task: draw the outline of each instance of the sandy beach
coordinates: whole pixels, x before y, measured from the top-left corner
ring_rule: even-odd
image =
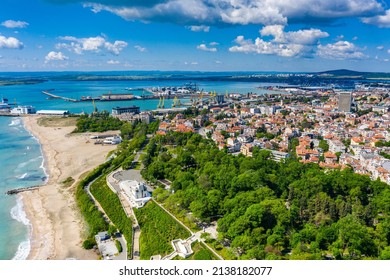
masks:
[[[24,205],[24,209],[32,226],[31,250],[28,259],[42,260],[49,259],[65,259],[69,258],[94,260],[99,257],[92,251],[82,249],[82,237],[85,232],[85,225],[76,205],[74,194],[76,184],[81,176],[105,161],[108,152],[115,149],[115,145],[94,145],[89,133],[77,134],[69,134],[74,130],[75,126],[43,126],[38,124],[39,116],[25,116],[23,120],[26,128],[40,141],[45,159],[45,167],[49,177],[47,184],[35,191],[21,193]],[[66,186],[62,182],[71,176],[75,181],[71,186]]]

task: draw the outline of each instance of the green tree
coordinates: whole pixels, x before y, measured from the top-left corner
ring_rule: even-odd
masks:
[[[319,148],[320,148],[325,152],[329,151],[329,146],[326,140],[320,140],[319,144]]]

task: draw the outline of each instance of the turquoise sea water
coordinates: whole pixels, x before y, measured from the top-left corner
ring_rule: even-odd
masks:
[[[30,225],[24,214],[22,201],[16,196],[9,196],[5,195],[5,191],[15,188],[24,187],[43,184],[47,178],[43,165],[43,159],[39,144],[36,139],[25,130],[21,118],[0,117],[0,192],[0,259],[25,259],[28,255],[30,244],[29,238],[30,232]]]
[[[23,128],[22,118],[10,117],[0,117],[0,241],[0,259],[25,259],[29,252],[30,242],[29,244],[30,225],[23,211],[23,203],[14,196],[5,196],[5,191],[10,189],[41,184],[47,179],[44,168],[43,159],[39,143],[32,135]],[[83,96],[98,96],[109,92],[116,93],[133,93],[140,96],[143,91],[129,91],[125,88],[139,88],[163,86],[181,86],[193,80],[165,80],[161,81],[151,80],[117,81],[73,81],[49,78],[60,75],[55,73],[0,73],[0,78],[4,77],[11,78],[39,77],[43,76],[49,80],[43,83],[24,85],[0,86],[0,99],[3,97],[8,99],[10,103],[16,103],[20,105],[34,105],[37,110],[48,109],[68,110],[72,113],[92,112],[93,108],[92,102],[82,102],[74,103],[61,100],[48,99],[46,95],[42,94],[42,90],[54,89],[53,93],[62,96],[79,99]],[[261,84],[252,82],[210,81],[198,81],[197,86],[205,91],[215,91],[219,94],[232,93],[246,93],[250,92],[261,93],[262,91],[256,88]],[[113,107],[135,105],[144,110],[156,109],[159,100],[137,100],[121,102],[95,102],[98,110],[106,110],[110,112]],[[171,107],[172,100],[165,100],[166,109]]]

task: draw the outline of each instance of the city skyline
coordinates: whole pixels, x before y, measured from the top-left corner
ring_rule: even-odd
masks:
[[[102,0],[93,0],[89,2],[74,0],[6,0],[1,4],[0,19],[0,71],[100,71],[120,70],[245,71],[316,72],[342,68],[359,71],[388,72],[390,61],[390,16],[389,1],[361,0],[324,1],[320,0],[277,1],[213,0],[152,0],[148,1]]]

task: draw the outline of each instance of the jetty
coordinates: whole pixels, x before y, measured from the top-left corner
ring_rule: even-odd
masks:
[[[35,190],[41,187],[40,185],[35,185],[37,186],[32,186],[28,187],[20,188],[8,190],[6,193],[6,195],[14,195],[22,192]]]
[[[53,94],[50,92],[46,90],[42,91],[42,93],[49,96],[50,97],[54,99],[62,99],[66,101],[74,102],[78,102],[78,100],[71,98],[60,96]]]

